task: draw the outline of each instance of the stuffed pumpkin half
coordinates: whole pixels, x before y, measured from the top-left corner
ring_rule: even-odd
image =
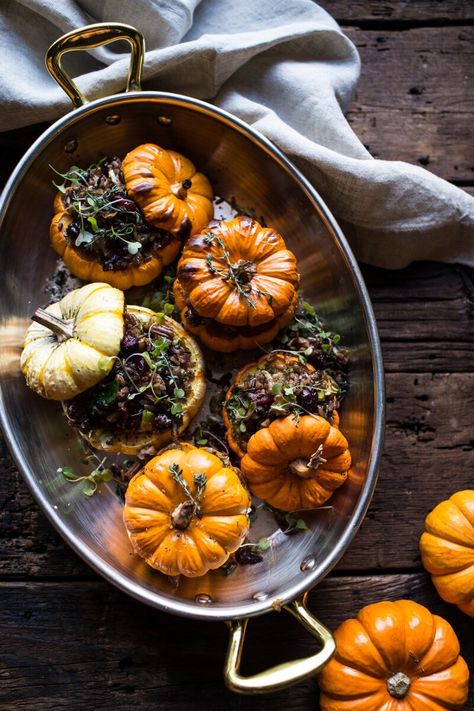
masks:
[[[95,283],[70,292],[63,300],[34,315],[42,323],[32,323],[26,334],[21,363],[28,385],[41,395],[49,399],[63,400],[63,408],[69,420],[89,443],[97,449],[134,454],[149,446],[160,448],[185,429],[200,407],[205,393],[204,365],[198,346],[179,324],[166,316],[138,306],[124,306],[123,293],[107,284]]]

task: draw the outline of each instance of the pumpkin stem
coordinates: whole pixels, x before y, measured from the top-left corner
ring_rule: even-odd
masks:
[[[302,458],[298,458],[290,462],[289,464],[290,472],[303,478],[310,478],[320,465],[324,464],[328,461],[322,457],[323,444],[320,444],[316,451],[313,453],[308,461]]]
[[[180,183],[171,184],[170,189],[173,195],[179,199],[185,200],[187,196],[187,192],[192,186],[192,180],[187,179]]]
[[[58,318],[45,310],[41,308],[38,308],[30,319],[46,327],[58,336],[58,340],[65,340],[73,337],[73,328],[72,323],[64,321],[63,319]]]
[[[301,458],[297,458],[289,463],[289,468],[292,473],[302,478],[310,478],[312,475],[311,469],[305,459]]]
[[[230,278],[234,281],[238,281],[240,284],[244,285],[249,284],[257,272],[256,266],[252,261],[246,260],[238,260],[236,263],[229,265]]]
[[[189,525],[195,513],[196,509],[195,503],[190,499],[188,499],[177,505],[171,513],[171,519],[173,527],[184,531]]]
[[[411,684],[411,680],[406,674],[402,672],[398,672],[392,676],[387,680],[387,689],[390,695],[394,698],[399,699],[403,699],[407,694],[409,690]]]

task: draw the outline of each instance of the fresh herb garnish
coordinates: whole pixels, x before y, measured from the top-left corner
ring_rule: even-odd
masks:
[[[97,467],[88,474],[84,475],[78,474],[72,467],[68,466],[58,468],[57,472],[63,476],[69,483],[77,483],[82,482],[82,492],[84,495],[89,497],[95,494],[99,485],[104,482],[114,479],[112,470],[104,465],[107,459],[105,458],[99,462]]]
[[[201,502],[207,481],[206,475],[203,473],[198,473],[194,475],[193,480],[195,491],[196,492],[192,493],[189,487],[183,476],[183,472],[177,464],[173,464],[169,466],[169,471],[174,481],[179,484],[187,499],[193,503],[195,512],[198,516],[201,515]]]
[[[146,256],[142,251],[154,244],[156,239],[163,241],[165,234],[147,225],[139,208],[128,196],[121,170],[121,161],[117,158],[103,159],[85,169],[74,166],[65,173],[54,171],[64,179],[62,185],[54,183],[63,195],[62,199],[65,209],[73,220],[64,230],[64,237],[76,247],[84,250],[101,261],[105,269],[124,269],[132,263],[140,264]]]

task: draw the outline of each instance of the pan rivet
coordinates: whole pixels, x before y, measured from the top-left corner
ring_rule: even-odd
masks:
[[[164,126],[168,126],[172,124],[173,120],[171,117],[165,115],[161,115],[157,117],[157,121],[160,125]]]
[[[310,570],[314,568],[316,562],[314,557],[309,556],[305,558],[302,562],[300,566],[300,570],[304,572]]]
[[[200,593],[195,595],[195,602],[202,604],[211,604],[213,601],[212,597],[208,594],[204,593]]]
[[[262,601],[266,600],[269,596],[269,593],[267,592],[257,592],[253,594],[252,598],[257,601]]]
[[[105,117],[105,122],[111,125],[115,125],[121,122],[121,116],[117,114],[110,114]]]
[[[67,153],[72,153],[77,149],[78,143],[77,139],[71,139],[65,143],[63,150]]]

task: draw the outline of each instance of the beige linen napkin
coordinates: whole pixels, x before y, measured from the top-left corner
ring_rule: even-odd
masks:
[[[59,117],[71,108],[68,100],[43,67],[46,47],[64,32],[97,21],[121,21],[137,27],[146,37],[147,54],[144,72],[144,88],[177,92],[209,100],[242,118],[277,144],[303,171],[343,223],[358,260],[393,269],[422,258],[474,264],[474,198],[417,166],[373,159],[350,128],[344,117],[359,75],[360,60],[354,46],[325,11],[309,0],[9,0],[0,6],[0,131]],[[122,90],[129,57],[117,43],[83,54],[68,55],[68,64],[86,96],[96,98]]]

